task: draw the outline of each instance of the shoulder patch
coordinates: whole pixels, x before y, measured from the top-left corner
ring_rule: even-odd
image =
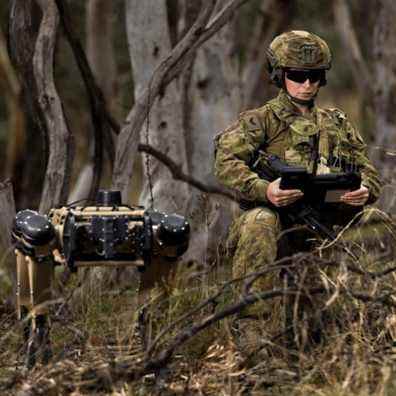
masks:
[[[256,111],[248,111],[241,113],[239,116],[239,121],[244,123],[244,124],[248,131],[261,129],[259,116],[258,115]]]
[[[235,122],[229,126],[224,130],[216,134],[213,139],[215,150],[217,148],[220,138],[226,134],[227,134],[233,131],[237,128],[238,128],[239,122],[237,122],[239,121]]]
[[[264,122],[265,114],[269,109],[268,105],[261,106],[261,108],[250,110],[240,113],[239,117],[239,121],[242,122],[247,130],[250,131],[264,130]]]

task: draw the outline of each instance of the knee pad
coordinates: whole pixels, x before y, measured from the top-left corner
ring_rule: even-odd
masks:
[[[256,228],[261,226],[272,229],[276,230],[280,227],[280,223],[278,214],[267,208],[261,207],[260,208],[256,208],[250,211],[246,215],[245,220],[243,224],[243,228]]]

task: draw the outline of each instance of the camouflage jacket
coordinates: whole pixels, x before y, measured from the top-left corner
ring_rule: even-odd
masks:
[[[251,170],[249,166],[253,160],[260,159],[260,150],[269,154],[275,154],[290,164],[303,166],[313,170],[313,136],[319,136],[317,147],[317,174],[324,173],[345,171],[345,164],[354,164],[360,166],[362,177],[362,184],[369,189],[370,195],[368,203],[373,203],[380,194],[381,184],[378,173],[367,157],[366,146],[357,130],[351,124],[344,113],[337,109],[324,109],[314,106],[311,110],[309,115],[301,115],[282,89],[278,96],[260,108],[244,112],[240,115],[239,120],[217,136],[215,140],[215,173],[220,182],[227,186],[237,190],[247,200],[267,202],[266,189],[269,182],[259,178],[257,174]]]

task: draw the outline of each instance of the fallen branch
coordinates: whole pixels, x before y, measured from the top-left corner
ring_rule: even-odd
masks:
[[[236,303],[215,314],[209,315],[198,323],[192,325],[184,329],[175,336],[169,346],[164,350],[159,353],[158,357],[145,363],[144,368],[144,372],[155,372],[164,367],[169,361],[173,355],[176,349],[180,347],[198,333],[215,323],[225,318],[236,314],[240,312],[245,308],[259,301],[263,301],[287,295],[291,296],[301,294],[300,290],[276,289],[259,293],[257,292],[245,295],[243,299]],[[374,297],[366,293],[351,291],[346,289],[340,294],[347,294],[358,300],[365,302],[376,302],[392,308],[396,308],[396,304],[389,295]],[[318,287],[305,290],[304,293],[310,296],[318,294],[328,293],[329,289],[322,287]]]

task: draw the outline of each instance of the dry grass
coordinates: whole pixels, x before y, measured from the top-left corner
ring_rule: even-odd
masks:
[[[230,288],[223,288],[222,269],[220,265],[206,273],[195,267],[180,269],[173,289],[158,288],[152,291],[146,306],[145,341],[149,345],[156,341],[149,357],[145,353],[141,338],[135,329],[136,319],[136,299],[132,288],[102,288],[97,280],[86,281],[80,288],[76,279],[68,288],[68,292],[74,291],[67,303],[57,302],[52,308],[52,339],[54,357],[48,366],[37,365],[31,372],[24,371],[19,350],[21,345],[20,330],[13,313],[4,306],[0,306],[0,393],[6,395],[62,395],[66,394],[141,395],[294,395],[341,396],[391,395],[396,393],[396,377],[394,370],[393,342],[396,336],[395,253],[394,227],[389,221],[380,233],[377,224],[367,233],[372,237],[339,242],[330,248],[323,247],[312,255],[296,256],[288,264],[291,271],[299,274],[299,282],[289,290],[300,297],[294,299],[292,322],[285,332],[295,339],[294,346],[285,348],[283,336],[259,340],[258,346],[269,351],[268,358],[253,366],[246,365],[246,359],[236,346],[230,329],[235,315],[226,315],[189,338],[195,327],[224,312],[235,303]],[[173,345],[177,346],[170,352],[170,359],[160,360],[161,354]],[[311,336],[313,329],[320,331],[320,338],[314,340]],[[162,368],[150,366],[150,362],[162,362]],[[313,304],[304,305],[301,301],[311,300]],[[350,251],[345,255],[345,245]],[[165,329],[164,335],[155,339]]]

